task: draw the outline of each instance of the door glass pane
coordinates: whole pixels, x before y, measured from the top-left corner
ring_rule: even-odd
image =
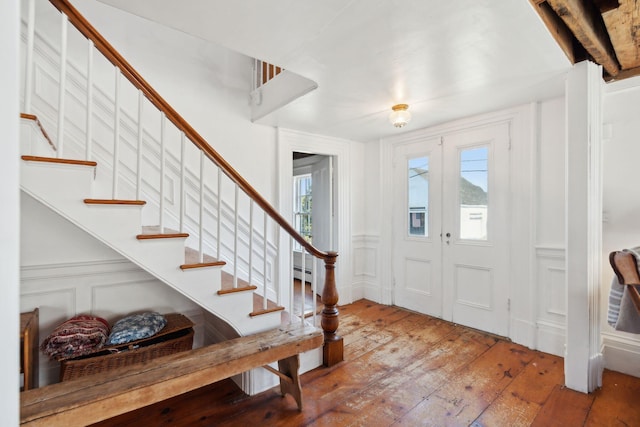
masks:
[[[459,186],[460,226],[459,235],[461,239],[478,240],[487,240],[488,194],[488,147],[479,147],[460,151],[460,181]]]
[[[428,209],[429,191],[428,156],[409,159],[408,164],[408,234],[411,236],[422,236],[426,237],[429,235],[428,228]]]

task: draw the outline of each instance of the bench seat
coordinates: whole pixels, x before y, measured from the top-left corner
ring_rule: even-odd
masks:
[[[267,368],[280,376],[281,392],[292,394],[301,410],[302,399],[298,373],[300,353],[323,346],[323,332],[311,325],[293,324],[276,329],[211,345],[204,347],[151,360],[144,363],[23,392],[21,396],[21,426],[62,426],[66,427],[83,426],[110,418],[190,391],[252,369],[279,361],[279,371]]]

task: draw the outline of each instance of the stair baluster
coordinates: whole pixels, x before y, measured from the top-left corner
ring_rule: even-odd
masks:
[[[137,140],[136,167],[136,200],[142,200],[142,172],[143,150],[143,143],[144,129],[143,125],[144,103],[144,95],[142,91],[138,89],[138,107],[137,111],[138,115]],[[183,232],[183,228],[178,231]]]
[[[115,73],[114,76],[115,85],[114,98],[114,133],[113,152],[112,175],[112,199],[118,199],[118,189],[120,158],[119,154],[120,148],[120,87],[121,81],[120,77],[121,75],[120,70],[117,66],[113,68]],[[160,231],[162,233],[162,226]]]
[[[86,99],[86,120],[85,124],[86,128],[85,156],[85,160],[91,160],[92,152],[92,127],[93,105],[93,61],[94,45],[92,41],[88,39],[87,42],[87,60]]]
[[[25,77],[24,100],[24,113],[28,114],[32,113],[31,103],[32,95],[34,60],[33,56],[34,54],[35,32],[35,0],[29,0],[27,7],[28,8],[27,13],[27,45],[25,54],[26,56]]]
[[[67,65],[67,55],[68,21],[67,14],[61,13],[61,30],[60,41],[61,45],[60,52],[60,66],[59,83],[57,127],[57,157],[62,158],[64,149],[64,128],[65,106],[66,85]]]

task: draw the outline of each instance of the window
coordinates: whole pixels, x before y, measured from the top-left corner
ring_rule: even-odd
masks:
[[[408,169],[408,232],[409,236],[418,236],[429,237],[428,222],[429,175],[429,157],[410,158],[407,165]]]
[[[487,230],[489,179],[488,173],[489,159],[489,151],[487,146],[474,148],[465,149],[460,152],[460,185],[459,189],[460,229],[460,238],[471,240],[487,240],[488,236]]]
[[[301,236],[310,243],[312,243],[312,181],[311,174],[294,176],[294,204],[293,202],[295,223],[294,226]]]

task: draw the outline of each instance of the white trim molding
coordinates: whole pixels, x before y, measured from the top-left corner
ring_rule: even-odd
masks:
[[[292,223],[293,207],[293,187],[292,183],[293,173],[293,152],[302,152],[318,154],[334,157],[335,178],[335,215],[337,219],[334,223],[337,238],[334,242],[336,248],[318,248],[322,250],[334,250],[338,252],[338,256],[336,264],[336,279],[339,296],[339,305],[347,304],[353,301],[352,273],[351,222],[351,175],[352,171],[351,162],[351,141],[291,130],[278,128],[277,132],[278,162],[277,168],[278,174],[278,202],[279,212]],[[291,271],[288,257],[282,256],[280,260],[280,270],[284,275]],[[289,253],[290,240],[284,233],[280,233],[280,247],[286,250],[281,253]],[[281,283],[290,283],[281,278]],[[283,294],[289,290],[282,289]]]
[[[575,65],[568,75],[566,86],[566,112],[567,116],[566,153],[565,159],[566,165],[566,235],[565,239],[566,249],[567,319],[565,369],[565,383],[567,387],[582,392],[590,392],[602,385],[603,360],[601,350],[599,307],[600,278],[602,246],[602,215],[601,172],[602,118],[601,114],[602,94],[601,68],[587,60]]]
[[[603,351],[604,363],[606,368],[612,370],[637,377],[640,377],[640,364],[637,363],[640,358],[640,339],[637,338],[637,335],[629,334],[622,335],[618,333],[602,332],[603,342]]]

